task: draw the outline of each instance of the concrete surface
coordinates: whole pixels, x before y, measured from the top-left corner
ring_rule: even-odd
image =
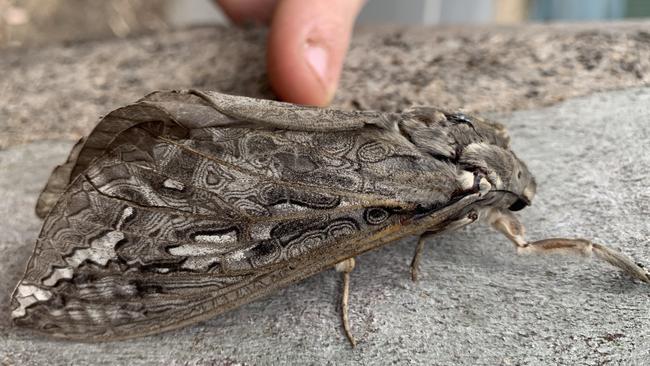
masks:
[[[642,22],[533,25],[502,27],[452,27],[418,28],[393,27],[360,29],[354,35],[334,105],[343,108],[399,110],[414,104],[433,104],[450,107],[462,107],[470,111],[508,111],[545,105],[571,97],[626,87],[650,85],[650,21]],[[43,139],[75,139],[89,132],[99,116],[133,101],[154,90],[193,88],[213,90],[242,95],[272,97],[266,81],[264,48],[266,33],[262,30],[213,27],[161,33],[125,39],[57,45],[39,48],[3,49],[0,54],[0,148]]]
[[[9,323],[8,297],[32,249],[40,224],[33,213],[34,202],[51,168],[65,157],[71,141],[42,141],[19,145],[0,151],[0,252],[4,254],[0,260],[0,365],[27,364],[231,365],[304,364],[564,365],[644,365],[650,363],[650,285],[637,283],[601,262],[558,257],[517,257],[508,241],[478,224],[432,240],[423,258],[421,282],[411,283],[407,269],[415,245],[412,239],[360,256],[352,281],[351,314],[353,331],[359,339],[358,347],[352,350],[340,330],[336,302],[339,288],[338,275],[331,270],[204,323],[165,334],[121,342],[94,344],[54,341],[12,327]],[[650,190],[646,181],[650,175],[650,88],[604,93],[567,101],[548,108],[516,112],[504,119],[511,132],[515,151],[527,162],[539,181],[539,192],[533,206],[520,212],[531,239],[553,236],[584,236],[618,248],[650,265]]]

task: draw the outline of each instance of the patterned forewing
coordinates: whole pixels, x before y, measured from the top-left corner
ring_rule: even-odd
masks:
[[[133,128],[82,174],[75,179],[47,217],[25,275],[14,293],[12,316],[18,324],[61,337],[92,339],[122,338],[153,333],[191,323],[232,308],[334,263],[337,248],[358,245],[362,240],[409,219],[420,203],[443,204],[458,189],[452,166],[421,155],[417,150],[377,138],[371,133],[326,133],[235,128],[208,128],[193,130],[190,139],[176,139],[157,136],[144,129]],[[414,197],[414,192],[422,198],[407,200],[402,197]],[[427,181],[440,185],[426,187]]]

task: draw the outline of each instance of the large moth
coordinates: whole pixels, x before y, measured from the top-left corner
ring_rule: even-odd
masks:
[[[594,254],[646,283],[650,281],[647,270],[616,250],[582,239],[546,239],[528,243],[524,237],[524,229],[513,213],[529,205],[536,192],[536,182],[524,163],[510,150],[508,134],[502,125],[467,115],[426,107],[415,108],[399,113],[322,109],[201,91],[154,92],[136,103],[113,111],[100,121],[92,133],[74,147],[67,162],[56,168],[37,202],[37,215],[46,218],[27,268],[12,297],[12,317],[15,323],[55,337],[85,340],[113,340],[157,333],[204,320],[333,266],[343,274],[342,321],[345,333],[354,345],[347,315],[349,280],[356,255],[413,234],[420,237],[410,268],[414,280],[426,237],[482,219],[509,238],[519,252]]]

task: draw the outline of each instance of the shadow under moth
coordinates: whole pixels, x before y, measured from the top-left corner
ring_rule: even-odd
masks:
[[[100,121],[91,134],[73,148],[67,161],[55,169],[37,203],[37,215],[45,219],[33,253],[11,300],[13,322],[54,337],[98,341],[144,336],[196,323],[258,298],[333,266],[343,275],[341,311],[344,332],[354,346],[347,314],[350,275],[357,255],[412,234],[420,237],[411,266],[411,276],[416,279],[420,257],[426,237],[482,219],[511,240],[520,254],[562,252],[585,255],[592,253],[643,281],[650,282],[647,270],[616,250],[586,240],[558,238],[529,242],[524,238],[524,229],[513,213],[529,205],[536,192],[536,182],[524,163],[510,150],[508,133],[502,125],[475,117],[426,107],[415,108],[399,113],[323,109],[194,90],[152,93],[134,104],[113,111]]]

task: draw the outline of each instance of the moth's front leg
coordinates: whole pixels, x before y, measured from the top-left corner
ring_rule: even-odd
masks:
[[[485,174],[480,171],[471,171],[463,170],[457,175],[457,180],[461,188],[468,194],[478,193],[480,196],[490,191],[492,186],[486,178]],[[410,268],[411,278],[414,282],[418,280],[419,266],[426,239],[441,232],[439,230],[435,232],[425,232],[419,237],[415,252],[411,262]],[[449,222],[443,231],[452,231],[472,223],[478,219],[478,213],[474,210],[472,210],[464,216],[454,221]]]
[[[426,239],[434,235],[429,233],[424,233],[419,237],[415,253],[413,257],[411,262],[410,267],[411,278],[414,282],[418,280],[419,269],[422,253]]]
[[[426,232],[420,235],[416,249],[410,265],[411,278],[414,282],[418,280],[419,268],[422,254],[426,240],[431,237],[439,234],[439,231],[435,232]],[[444,231],[452,231],[460,228],[472,223],[478,219],[478,215],[476,211],[472,210],[462,218],[452,222],[448,224]]]
[[[354,270],[355,264],[355,258],[350,258],[336,264],[335,268],[337,272],[342,272],[343,284],[341,299],[341,315],[342,325],[346,336],[353,347],[356,347],[356,341],[350,330],[349,323],[349,293],[350,273]]]
[[[550,238],[531,242],[527,242],[524,237],[525,231],[524,227],[510,211],[506,211],[495,209],[491,209],[488,213],[488,221],[491,226],[506,236],[515,244],[518,254],[522,254],[539,253],[543,254],[550,253],[564,253],[585,256],[589,256],[593,253],[598,257],[621,269],[630,275],[644,282],[650,282],[650,274],[647,270],[627,256],[604,245],[598,244],[585,239]]]
[[[469,194],[474,193],[478,193],[482,195],[490,191],[491,185],[482,172],[477,171],[473,172],[469,171],[462,171],[457,178],[458,181],[463,190]],[[418,281],[419,267],[424,246],[427,239],[439,233],[439,232],[425,232],[419,237],[415,252],[410,265],[411,278],[413,282]],[[466,216],[450,223],[443,231],[452,231],[467,225],[479,219],[476,211],[472,209]]]

